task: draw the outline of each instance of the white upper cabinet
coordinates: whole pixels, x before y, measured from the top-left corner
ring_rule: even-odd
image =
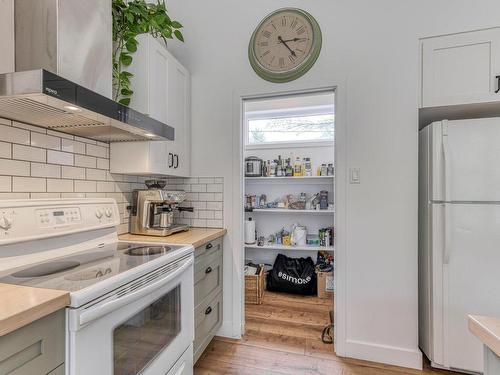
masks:
[[[168,52],[163,41],[145,34],[138,37],[139,44],[137,52],[133,56],[133,63],[125,69],[135,75],[131,79],[131,87],[134,92],[130,103],[130,107],[170,126],[175,129],[175,140],[170,142],[161,142],[162,146],[150,146],[143,145],[139,148],[132,144],[112,145],[111,160],[111,173],[140,174],[146,174],[152,172],[158,174],[185,177],[190,176],[190,73]],[[143,166],[139,168],[140,161],[133,159],[135,153],[140,153]],[[121,160],[112,160],[119,154]],[[164,162],[158,162],[158,158],[165,158]],[[159,141],[150,141],[154,143]],[[150,155],[154,153],[159,155]]]
[[[428,107],[500,101],[500,93],[496,92],[499,87],[499,82],[497,76],[500,76],[500,28],[491,29],[422,39],[422,85],[421,107]]]

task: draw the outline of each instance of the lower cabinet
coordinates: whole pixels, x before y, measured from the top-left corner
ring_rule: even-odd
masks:
[[[65,343],[65,313],[64,309],[45,317],[0,338],[0,374],[19,375],[42,375],[46,374],[55,375],[64,375]]]
[[[195,303],[195,309],[194,313],[195,323],[194,356],[194,363],[197,361],[212,339],[222,324],[222,297],[223,287],[222,283],[223,269],[223,258],[222,237],[201,247],[195,249],[194,289]]]

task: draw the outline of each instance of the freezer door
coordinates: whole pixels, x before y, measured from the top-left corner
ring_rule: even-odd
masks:
[[[469,371],[482,372],[483,368],[483,356],[482,343],[469,332],[467,320],[469,314],[493,316],[500,316],[500,204],[447,204],[445,215],[445,244],[448,248],[443,251],[444,346],[445,350],[444,360],[447,367]]]
[[[431,201],[500,201],[500,118],[481,119],[452,121],[445,121],[431,125],[430,136],[432,159],[432,192]]]

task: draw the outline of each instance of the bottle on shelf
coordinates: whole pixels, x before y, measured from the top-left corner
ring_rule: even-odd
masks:
[[[321,164],[321,169],[320,176],[327,176],[328,170],[327,164],[323,164],[325,163]]]
[[[327,176],[333,176],[334,174],[334,169],[333,164],[329,163],[327,167]]]
[[[303,159],[303,165],[302,172],[304,176],[312,176],[312,166],[311,161],[309,157],[307,157]]]
[[[295,161],[294,167],[293,174],[294,177],[301,176],[303,176],[302,164],[300,159],[298,156]]]
[[[286,158],[286,163],[285,176],[290,177],[292,177],[294,175],[294,171],[292,167],[290,158],[288,158],[287,160]]]

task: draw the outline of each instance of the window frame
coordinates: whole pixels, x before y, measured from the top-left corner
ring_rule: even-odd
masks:
[[[286,148],[307,147],[317,147],[334,146],[334,139],[330,140],[304,140],[294,141],[272,142],[267,142],[256,144],[249,144],[249,122],[252,120],[275,119],[291,117],[301,117],[330,114],[332,108],[335,108],[333,102],[332,105],[326,105],[305,107],[301,107],[286,109],[245,112],[244,117],[244,145],[246,150],[257,149]],[[335,125],[335,109],[333,113]]]

